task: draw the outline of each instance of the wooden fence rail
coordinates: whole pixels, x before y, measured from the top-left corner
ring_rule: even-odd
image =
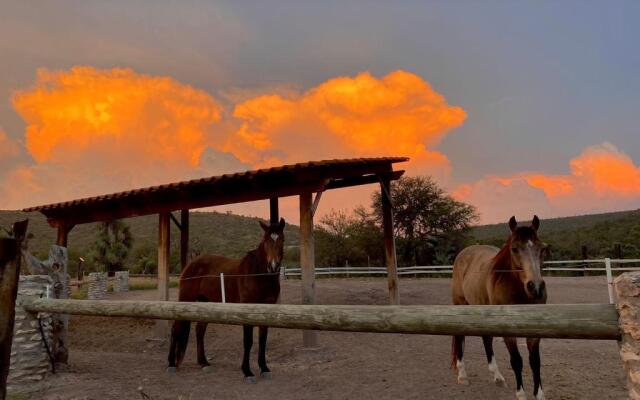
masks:
[[[337,305],[296,305],[196,303],[163,301],[104,301],[44,299],[35,299],[21,304],[25,309],[32,312],[48,312],[95,316],[128,317],[173,320],[203,321],[213,323],[240,325],[245,324],[297,329],[387,333],[484,336],[504,336],[617,340],[621,338],[617,312],[614,305],[602,304],[578,304],[479,306],[439,305],[415,306]]]

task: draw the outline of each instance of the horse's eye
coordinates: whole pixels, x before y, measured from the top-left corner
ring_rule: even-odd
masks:
[[[518,253],[519,249],[516,247],[512,247],[511,250],[513,253]]]

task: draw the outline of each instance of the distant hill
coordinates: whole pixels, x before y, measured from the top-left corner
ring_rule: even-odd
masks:
[[[242,256],[257,245],[262,234],[257,218],[214,212],[190,212],[190,229],[191,247],[201,253],[219,254],[234,257]],[[48,225],[44,216],[39,213],[24,213],[16,211],[0,211],[0,227],[8,229],[12,223],[25,218],[29,218],[29,232],[34,236],[29,243],[29,250],[40,257],[46,257],[50,245],[55,243],[56,237],[56,230]],[[144,253],[156,254],[157,233],[158,219],[157,214],[124,220],[130,226],[134,239],[134,247],[131,253],[132,257]],[[95,238],[96,224],[84,224],[74,227],[69,236],[69,246],[70,258],[75,259],[79,256],[86,256]],[[287,224],[285,232],[287,246],[295,248],[299,242],[299,228],[295,225]],[[172,263],[177,263],[178,256],[179,230],[172,224],[171,238],[172,250]],[[287,251],[289,254],[298,252]]]
[[[554,259],[574,259],[582,257],[582,247],[586,246],[588,258],[617,257],[619,251],[623,257],[640,259],[640,210],[618,212],[541,220],[540,238],[551,245]],[[234,257],[242,256],[259,242],[261,231],[256,218],[213,212],[192,212],[190,223],[191,248],[201,253],[219,254]],[[39,257],[46,257],[50,245],[56,242],[56,230],[48,226],[44,217],[38,213],[27,214],[15,211],[0,211],[0,227],[7,229],[14,221],[30,218],[29,231],[34,236],[29,243],[30,250]],[[130,255],[130,265],[144,257],[155,262],[157,252],[156,248],[158,219],[155,215],[126,219],[134,237],[134,247]],[[70,259],[75,260],[80,256],[86,257],[95,238],[96,224],[87,224],[74,227],[69,236]],[[474,227],[471,231],[472,242],[502,245],[509,231],[506,223]],[[288,265],[298,265],[299,227],[288,223],[285,233],[287,249],[285,256]],[[179,230],[173,225],[171,234],[172,252],[171,264],[177,271],[178,259]],[[321,251],[327,247],[318,242],[316,258],[322,259]],[[317,235],[317,240],[322,241],[323,235]],[[524,224],[530,221],[520,221]]]
[[[627,258],[640,258],[640,210],[627,211],[548,219],[542,220],[539,234],[542,240],[552,245],[553,259],[582,258],[582,247],[586,246],[588,258],[618,257],[620,255]],[[489,243],[497,245],[504,243],[509,231],[506,221],[505,223],[480,226],[473,228],[471,233],[475,240],[482,243]],[[530,221],[521,221],[522,225]]]
[[[630,216],[638,215],[640,210],[625,211],[597,214],[555,218],[542,220],[540,231],[541,234],[550,233],[561,231],[574,230],[589,227],[601,222],[609,221],[610,222],[622,220]],[[509,231],[507,222],[503,223],[483,225],[472,228],[472,235],[478,240],[483,240],[492,239],[498,237],[506,237]],[[521,220],[518,224],[528,224],[531,220]]]

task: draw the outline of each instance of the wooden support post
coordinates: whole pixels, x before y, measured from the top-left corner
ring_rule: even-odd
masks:
[[[312,208],[312,192],[301,193],[299,198],[300,204],[300,260],[302,287],[302,304],[315,304],[315,269],[314,246],[313,221]],[[318,346],[318,341],[317,332],[308,330],[303,331],[303,346],[306,348],[313,348]]]
[[[57,227],[57,239],[56,244],[63,247],[68,247],[68,235],[74,226],[75,225],[69,225],[62,223]]]
[[[189,261],[189,210],[182,210],[181,213],[180,234],[181,232],[180,241],[180,254],[181,270],[183,270],[187,265]]]
[[[382,210],[383,218],[383,228],[385,256],[387,271],[389,296],[391,305],[397,305],[400,303],[399,298],[398,284],[397,265],[395,244],[393,222],[393,214],[392,205],[390,197],[391,190],[390,185],[390,179],[387,177],[381,177],[380,181],[381,187]]]
[[[317,192],[313,202],[312,209],[312,216],[314,216],[316,212],[320,202],[322,195],[323,192]]]
[[[170,216],[168,212],[159,214],[158,243],[158,300],[165,301],[169,300],[169,294],[168,290],[169,282],[169,268],[170,246]],[[166,321],[158,321],[156,324],[156,336],[163,338],[167,336],[168,332],[168,325]]]
[[[14,224],[13,229],[13,238],[8,238],[0,239],[0,400],[4,400],[6,396],[6,387],[10,364],[10,358],[13,336],[15,317],[15,304],[18,288],[18,279],[20,271],[20,251],[21,243],[25,236],[28,221],[23,221]]]
[[[270,224],[274,224],[278,223],[279,219],[279,202],[277,197],[273,198],[270,198]]]
[[[640,400],[640,317],[640,272],[623,273],[615,279],[614,284],[617,300],[616,308],[619,314],[619,321],[622,337],[620,344],[620,354],[624,369],[627,375],[628,399]]]

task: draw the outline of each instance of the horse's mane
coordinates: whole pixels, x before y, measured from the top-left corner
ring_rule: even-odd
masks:
[[[510,235],[506,242],[496,255],[493,260],[492,271],[501,270],[511,270],[511,258],[510,249],[512,242],[513,237],[514,236]]]

